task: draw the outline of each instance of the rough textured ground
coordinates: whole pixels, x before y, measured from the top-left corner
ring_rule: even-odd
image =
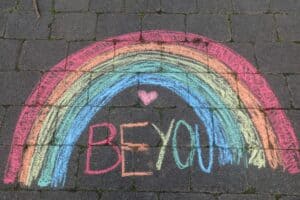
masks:
[[[11,142],[13,131],[22,107],[29,94],[42,75],[60,60],[87,45],[111,36],[132,32],[154,29],[162,29],[196,33],[218,41],[234,49],[252,63],[265,77],[278,97],[282,106],[293,124],[298,138],[300,137],[300,1],[294,0],[101,0],[37,0],[41,16],[38,20],[31,0],[0,0],[0,174],[2,179]],[[300,198],[300,175],[290,175],[279,170],[273,171],[268,167],[264,169],[245,168],[238,166],[216,168],[213,174],[201,174],[194,168],[178,171],[168,148],[165,163],[160,172],[151,177],[120,177],[120,167],[108,174],[101,176],[92,176],[84,174],[84,168],[86,153],[87,136],[83,135],[78,142],[76,151],[72,156],[65,188],[56,189],[33,187],[27,188],[16,184],[10,185],[0,184],[0,199],[132,199],[155,200],[192,199],[268,199],[295,200]],[[135,95],[139,88],[131,88],[111,101],[107,108],[97,115],[93,122],[112,120],[116,125],[139,120],[147,120],[158,123],[166,131],[170,120],[174,116],[192,121],[195,117],[185,104],[161,88],[156,89],[165,96],[149,109],[141,106]],[[145,157],[140,158],[136,155],[129,155],[128,169],[138,170],[153,166],[156,162],[158,147],[153,146]],[[150,137],[146,134],[139,139],[158,144],[160,137]],[[105,157],[104,153],[112,153],[103,149],[101,157]],[[94,162],[96,168],[103,160]],[[107,159],[107,165],[112,161]]]

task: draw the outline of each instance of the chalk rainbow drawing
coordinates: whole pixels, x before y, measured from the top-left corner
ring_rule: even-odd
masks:
[[[139,33],[132,33],[111,38],[95,43],[68,57],[53,67],[42,78],[27,100],[16,125],[3,183],[14,183],[17,179],[22,185],[29,186],[35,181],[42,187],[47,186],[56,187],[64,185],[69,161],[74,145],[93,117],[98,112],[116,95],[127,88],[138,84],[160,86],[172,91],[192,107],[195,113],[204,125],[211,145],[218,147],[218,161],[219,165],[245,163],[259,168],[264,167],[268,164],[271,168],[275,169],[280,167],[292,174],[299,173],[300,157],[298,140],[291,124],[283,110],[269,108],[281,108],[280,103],[268,85],[266,81],[248,61],[230,49],[205,37],[189,33],[156,30]],[[199,156],[199,166],[204,172],[211,173],[211,166],[205,167]],[[46,145],[52,141],[59,145]],[[63,108],[58,112],[57,105]]]

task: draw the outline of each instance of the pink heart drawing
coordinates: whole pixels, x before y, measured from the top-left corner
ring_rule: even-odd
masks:
[[[138,92],[138,96],[141,100],[143,103],[143,104],[147,106],[148,105],[152,102],[158,97],[158,93],[155,91],[146,92],[145,90],[139,90]]]

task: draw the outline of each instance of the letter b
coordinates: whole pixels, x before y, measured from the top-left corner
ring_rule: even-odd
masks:
[[[120,149],[115,145],[110,142],[115,138],[116,134],[116,129],[114,125],[113,124],[104,122],[104,123],[94,125],[89,127],[89,135],[87,153],[86,164],[85,173],[88,174],[104,174],[113,170],[121,163],[121,156]],[[111,146],[116,153],[118,158],[116,162],[111,166],[105,169],[93,170],[90,167],[90,161],[92,153],[92,150],[93,146],[97,146],[98,145],[107,145]],[[109,130],[109,136],[104,140],[96,142],[93,141],[94,135],[94,129],[100,127],[107,127]]]

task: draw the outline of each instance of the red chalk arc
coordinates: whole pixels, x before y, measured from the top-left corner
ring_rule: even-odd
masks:
[[[23,149],[27,140],[30,142],[37,140],[37,135],[29,135],[34,128],[35,121],[40,117],[47,114],[47,110],[43,110],[43,106],[46,105],[49,98],[55,90],[58,85],[69,76],[72,71],[81,74],[85,72],[80,70],[98,57],[121,49],[126,53],[126,48],[130,49],[136,46],[145,44],[145,49],[148,43],[149,49],[154,48],[159,49],[164,52],[171,52],[173,48],[168,48],[173,45],[174,49],[178,47],[177,54],[187,57],[190,57],[192,53],[186,56],[184,49],[188,49],[196,53],[198,52],[218,61],[228,67],[228,70],[223,71],[225,77],[228,72],[236,74],[238,80],[251,92],[262,107],[273,130],[276,135],[277,142],[274,142],[274,148],[279,148],[276,150],[282,150],[280,155],[283,167],[290,173],[300,173],[300,153],[295,149],[299,149],[299,143],[292,126],[284,111],[280,109],[271,109],[281,107],[279,102],[266,81],[252,65],[245,59],[230,49],[205,37],[189,33],[158,30],[133,33],[110,38],[103,41],[97,42],[63,60],[52,68],[42,78],[27,100],[17,123],[14,133],[10,152],[4,178],[4,183],[14,183],[24,161],[23,168],[27,166],[28,162],[27,158],[30,159],[34,152],[34,148],[28,150],[24,158]],[[266,154],[273,149],[266,149]],[[28,175],[29,172],[23,173]]]

